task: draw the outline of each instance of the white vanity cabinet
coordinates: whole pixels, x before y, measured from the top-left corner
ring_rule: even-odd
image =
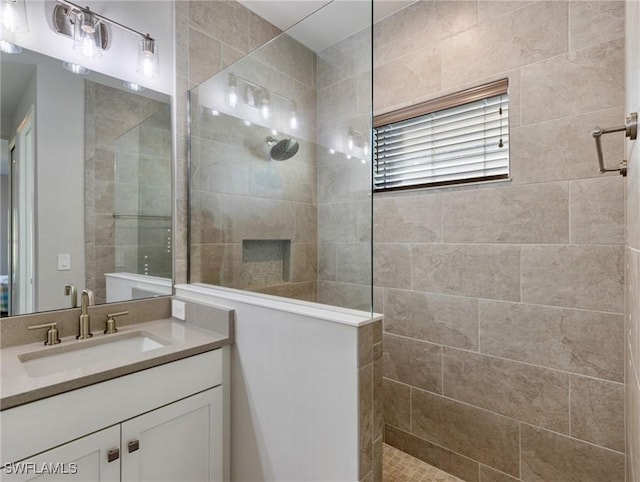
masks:
[[[32,481],[43,482],[48,481],[83,482],[120,482],[120,465],[117,460],[109,463],[108,454],[111,450],[117,450],[120,444],[120,426],[115,426],[97,432],[25,460],[4,467],[2,482],[21,482]]]
[[[218,387],[153,411],[122,424],[121,429],[121,470],[123,482],[178,481],[223,481],[222,446],[222,411],[217,408],[222,406],[222,388]]]
[[[46,481],[92,482],[219,481],[228,480],[228,446],[224,420],[225,401],[223,384],[223,348],[191,357],[0,412],[2,426],[2,453],[3,465],[0,477],[3,482]],[[55,470],[57,464],[58,475],[43,473]]]

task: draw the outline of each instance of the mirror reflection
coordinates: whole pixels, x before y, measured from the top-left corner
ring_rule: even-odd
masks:
[[[0,304],[1,317],[72,307],[77,301],[74,294],[86,287],[94,291],[96,303],[128,300],[171,293],[172,262],[171,173],[172,156],[170,107],[168,96],[147,90],[134,92],[120,80],[91,72],[78,75],[78,69],[46,56],[25,50],[17,55],[1,54],[1,130]]]

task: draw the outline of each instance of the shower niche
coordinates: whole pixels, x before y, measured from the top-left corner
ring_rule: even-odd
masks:
[[[242,274],[243,288],[248,289],[271,286],[289,282],[290,278],[290,270],[291,240],[243,240],[242,245]]]
[[[321,39],[306,34],[313,30],[312,19],[306,19],[224,69],[190,91],[190,210],[189,283],[202,283],[369,311],[372,306],[372,214],[370,140],[372,112],[371,89],[371,27],[362,5],[346,1],[340,8],[360,8],[354,17],[363,19],[363,26],[340,36]]]

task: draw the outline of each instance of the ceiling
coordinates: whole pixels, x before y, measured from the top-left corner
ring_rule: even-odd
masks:
[[[284,31],[295,25],[288,33],[297,40],[313,50],[319,52],[332,45],[369,26],[371,19],[370,1],[361,0],[239,0],[239,2],[263,18]],[[415,0],[375,0],[373,4],[374,22],[377,22],[417,1]]]

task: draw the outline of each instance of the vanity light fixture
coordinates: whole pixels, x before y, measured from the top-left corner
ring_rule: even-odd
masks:
[[[107,25],[116,27],[142,38],[138,43],[138,53],[137,72],[144,77],[149,79],[158,75],[159,69],[159,54],[157,42],[149,34],[145,34],[92,11],[87,7],[82,7],[67,0],[57,0],[58,4],[54,7],[53,16],[53,25],[57,33],[73,38],[75,51],[88,58],[96,58],[101,56],[103,51],[108,49],[109,43],[109,32]],[[19,2],[25,0],[0,0],[1,3],[14,1]]]
[[[13,33],[24,33],[29,31],[26,10],[25,0],[0,0],[0,20],[4,28]]]
[[[90,70],[80,65],[74,63],[68,62],[63,62],[63,67],[67,70],[77,75],[86,75],[90,73]]]
[[[259,85],[254,82],[232,73],[228,73],[227,96],[227,103],[231,108],[235,108],[239,105],[243,105],[254,108],[259,110],[261,116],[265,121],[273,117],[278,117],[281,105],[283,111],[288,114],[288,119],[284,116],[290,130],[297,130],[299,125],[297,115],[297,105],[295,101]],[[238,92],[243,93],[240,98]]]

